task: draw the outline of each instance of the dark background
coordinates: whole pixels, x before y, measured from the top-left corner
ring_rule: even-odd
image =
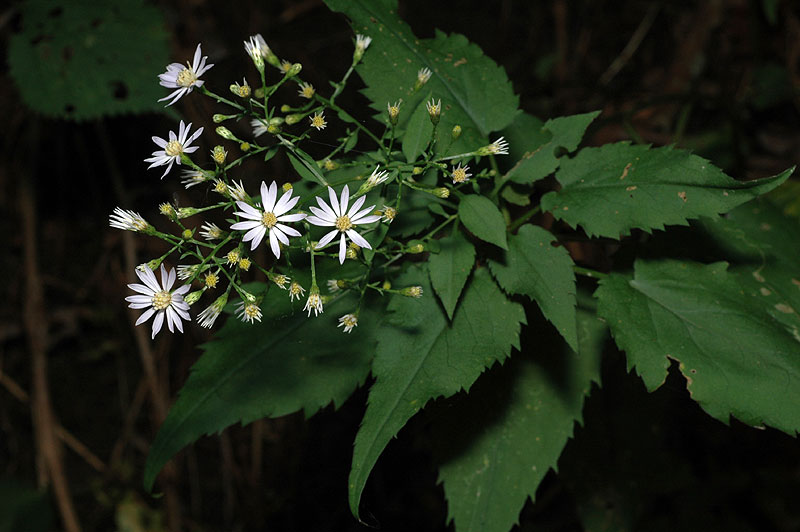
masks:
[[[149,443],[209,334],[195,325],[177,337],[163,333],[151,343],[147,326],[137,329],[124,301],[133,266],[160,254],[160,243],[108,228],[108,214],[119,204],[157,220],[157,204],[174,198],[189,205],[202,200],[202,192],[185,192],[173,173],[161,182],[142,160],[154,149],[150,137],[176,128],[176,115],[140,114],[78,123],[44,117],[20,103],[21,90],[4,68],[0,85],[0,114],[4,121],[0,160],[0,471],[0,495],[21,494],[36,486],[51,486],[43,498],[32,497],[22,509],[0,501],[0,528],[13,510],[28,516],[24,530],[42,530],[63,528],[64,500],[69,500],[84,530],[172,530],[365,530],[347,511],[346,488],[353,441],[367,396],[361,389],[337,413],[330,407],[307,421],[299,414],[232,427],[185,450],[162,477],[162,497],[153,498],[141,490],[141,474]],[[400,1],[400,14],[420,37],[432,37],[435,28],[464,34],[507,70],[524,110],[542,118],[603,109],[585,140],[594,145],[625,139],[691,148],[739,179],[770,176],[800,161],[800,5],[778,1],[774,21],[764,8],[772,2],[730,0],[649,2],[596,0]],[[586,407],[585,423],[564,451],[559,475],[550,474],[519,517],[522,530],[800,530],[800,453],[796,440],[770,429],[759,431],[734,422],[729,428],[705,415],[689,398],[682,379],[674,374],[658,392],[648,395],[637,377],[626,374],[624,358],[609,345],[601,388],[595,387]],[[220,94],[245,72],[256,78],[240,42],[259,32],[279,55],[304,64],[303,77],[319,88],[340,77],[352,57],[352,33],[344,17],[329,11],[320,0],[218,2],[195,0],[157,2],[169,32],[171,61],[188,59],[199,41],[216,66],[204,78]],[[382,456],[365,490],[363,506],[368,523],[384,530],[446,530],[446,506],[430,450],[429,422],[447,403],[443,401],[412,421]],[[217,107],[195,93],[173,106],[181,118],[208,127]],[[18,2],[0,12],[0,29],[4,45],[22,26]],[[365,100],[351,89],[341,102],[365,120],[369,115]],[[291,170],[274,159],[266,172],[287,176]],[[59,471],[46,456],[60,446]],[[212,136],[200,140],[201,151],[211,149]],[[153,64],[153,84],[164,65]]]

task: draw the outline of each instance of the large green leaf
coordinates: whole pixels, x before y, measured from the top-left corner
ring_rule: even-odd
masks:
[[[529,136],[529,147],[516,164],[506,175],[515,183],[532,183],[550,175],[558,168],[562,156],[566,153],[570,153],[576,150],[589,124],[599,115],[600,111],[555,118],[547,121],[540,131],[532,131]],[[529,125],[533,126],[532,120]]]
[[[454,520],[456,532],[506,532],[512,528],[527,498],[534,498],[538,486],[550,468],[554,468],[564,446],[572,435],[575,421],[580,422],[584,396],[588,394],[592,380],[599,383],[600,363],[606,328],[593,313],[580,311],[580,354],[576,354],[562,343],[564,353],[556,353],[537,350],[536,355],[516,356],[502,367],[494,367],[455,408],[448,409],[446,420],[434,427],[437,443],[446,450],[440,473],[449,507],[449,518]]]
[[[618,238],[636,228],[648,231],[673,224],[686,225],[689,219],[724,213],[743,203],[775,188],[788,178],[793,168],[773,177],[744,182],[732,179],[708,161],[686,151],[667,147],[652,149],[648,147],[621,142],[597,148],[584,148],[572,159],[562,160],[556,176],[563,189],[546,194],[542,199],[542,208],[552,212],[555,217],[573,226],[581,225],[587,234]]]
[[[731,415],[746,423],[759,426],[766,424],[794,434],[800,427],[800,332],[773,318],[759,295],[746,291],[729,272],[725,263],[707,265],[674,261],[646,262],[638,261],[633,278],[616,273],[603,280],[596,293],[599,300],[598,313],[605,318],[618,345],[626,352],[630,367],[634,367],[651,391],[664,383],[671,360],[677,361],[692,396],[709,414],[727,423]]]
[[[538,226],[527,224],[521,227],[517,234],[509,236],[509,247],[503,261],[489,261],[489,266],[501,287],[506,291],[513,294],[523,294],[537,302],[545,317],[552,322],[573,349],[578,349],[576,322],[575,276],[572,268],[574,263],[565,247],[555,247],[556,239],[550,232]]]
[[[434,289],[441,300],[448,317],[452,319],[458,300],[473,266],[475,259],[475,250],[471,243],[458,231],[439,240],[440,250],[439,254],[430,254],[428,265],[431,283]]]
[[[457,153],[469,151],[485,143],[490,132],[502,129],[512,121],[517,111],[518,100],[503,69],[483,54],[478,46],[470,43],[464,36],[456,34],[448,36],[438,31],[433,39],[417,39],[409,26],[397,17],[397,0],[325,0],[331,9],[344,13],[350,18],[355,32],[370,36],[373,40],[357,70],[366,84],[364,93],[372,102],[372,107],[385,117],[387,103],[403,99],[399,127],[404,127],[410,116],[427,94],[442,100],[442,113],[438,131],[447,132],[457,123],[464,129],[461,137],[451,145],[449,152]],[[414,91],[418,71],[422,68],[429,68],[433,75],[421,91]]]
[[[433,127],[425,102],[420,102],[407,124],[407,128],[402,143],[402,150],[408,162],[413,163],[423,151],[431,138]]]
[[[9,69],[23,99],[29,107],[47,116],[80,120],[92,119],[114,114],[149,111],[163,109],[164,104],[156,101],[168,93],[158,83],[157,75],[169,61],[164,19],[159,9],[141,0],[109,1],[79,0],[43,2],[30,0],[21,3],[22,31],[11,38],[9,44]]]
[[[349,483],[349,499],[351,511],[358,517],[360,498],[370,472],[389,440],[430,400],[441,396],[448,397],[463,389],[467,391],[484,369],[509,356],[512,347],[518,347],[520,327],[525,320],[524,311],[520,305],[507,300],[484,268],[476,270],[451,324],[431,294],[426,272],[417,266],[397,282],[398,286],[421,285],[426,295],[419,299],[395,296],[388,306],[393,315],[390,321],[377,331],[379,341],[373,364],[373,373],[376,379],[370,391],[367,409],[355,441],[353,460]]]
[[[484,196],[471,194],[462,197],[458,207],[458,214],[464,226],[477,237],[485,241],[496,245],[504,249],[508,249],[506,227],[502,214],[494,203]]]
[[[211,434],[237,422],[245,424],[263,417],[275,417],[301,410],[308,416],[332,401],[337,407],[365,380],[374,348],[378,309],[368,305],[362,306],[359,316],[359,326],[345,338],[337,327],[337,318],[356,309],[357,296],[346,295],[326,305],[322,316],[309,318],[296,302],[294,312],[287,293],[273,287],[266,304],[262,306],[264,316],[259,324],[249,325],[233,318],[228,319],[213,341],[204,346],[204,353],[197,362],[151,447],[144,473],[144,485],[150,490],[157,474],[169,458],[183,447],[205,434]]]

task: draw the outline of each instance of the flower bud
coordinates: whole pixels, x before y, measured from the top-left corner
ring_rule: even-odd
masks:
[[[415,81],[414,90],[415,92],[422,88],[422,86],[426,84],[430,78],[432,74],[431,70],[426,67],[419,70],[417,76],[417,80]]]
[[[220,123],[231,118],[235,117],[235,115],[214,114],[212,118],[213,122],[216,123]]]
[[[366,36],[359,34],[356,37],[355,49],[353,56],[353,64],[358,63],[362,58],[366,49],[368,48],[372,40],[371,37]]]
[[[437,103],[432,99],[426,103],[427,110],[429,114],[430,120],[435,127],[439,122],[441,114],[441,98]]]
[[[233,94],[242,98],[248,98],[251,94],[251,87],[247,84],[246,80],[243,80],[243,84],[241,85],[237,82],[229,86],[229,89]]]
[[[192,239],[194,233],[193,230],[189,229],[184,229],[181,235],[184,240],[188,240]]]
[[[287,125],[291,125],[295,124],[299,122],[304,118],[304,114],[290,114],[285,117],[285,122]]]
[[[417,254],[421,253],[425,251],[425,247],[423,243],[419,242],[407,248],[406,252],[413,254]]]
[[[250,150],[251,146],[248,142],[242,142],[239,147],[241,151],[246,152],[247,152]]]
[[[448,198],[450,194],[450,190],[448,188],[442,187],[438,187],[434,189],[433,188],[433,193],[436,197],[444,199]]]
[[[399,100],[393,104],[387,103],[387,106],[390,123],[394,126],[397,124],[400,110],[400,106],[403,100]]]
[[[282,117],[273,117],[275,118],[271,118],[268,122],[268,125],[278,125],[276,126],[282,125],[285,121],[286,120]]]
[[[260,87],[256,88],[254,92],[254,96],[255,98],[260,100],[264,98],[265,94],[264,88]]]
[[[227,153],[222,145],[217,145],[212,149],[211,154],[213,160],[219,165],[224,165],[227,155]]]
[[[455,125],[452,129],[451,133],[453,140],[455,140],[459,138],[462,132],[462,129],[460,125]]]
[[[282,185],[282,188],[283,192],[288,192],[288,191],[293,189],[293,187],[291,183],[286,183]]]
[[[281,128],[277,125],[271,124],[267,126],[267,132],[271,134],[277,134],[281,132]]]
[[[383,290],[387,290],[391,289],[391,283],[387,280],[385,280],[382,284],[382,288]]]
[[[412,175],[418,175],[422,174],[423,170],[423,167],[414,167],[412,171]]]
[[[301,72],[302,68],[302,64],[298,63],[293,63],[290,67],[286,73],[286,77],[293,77],[297,75]]]
[[[287,104],[283,104],[280,109],[282,113],[286,113],[290,112],[292,108]]]
[[[220,136],[228,140],[238,140],[235,136],[229,129],[224,126],[218,126],[216,129],[216,133]]]
[[[163,203],[159,205],[159,212],[163,215],[173,220],[174,220],[176,216],[176,212],[173,206],[169,203]]]
[[[201,212],[197,208],[189,207],[182,207],[177,210],[177,215],[178,219],[182,219],[190,217]]]
[[[191,305],[197,302],[201,297],[204,291],[205,290],[199,290],[189,293],[186,297],[185,295],[184,300],[187,304]]]

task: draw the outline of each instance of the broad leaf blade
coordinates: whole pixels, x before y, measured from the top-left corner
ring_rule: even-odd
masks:
[[[732,179],[709,162],[687,151],[665,147],[653,149],[623,142],[596,148],[584,148],[572,159],[562,160],[556,177],[563,187],[560,191],[547,193],[542,199],[542,208],[552,212],[556,218],[565,221],[573,227],[579,225],[589,234],[617,238],[636,228],[648,231],[675,224],[686,225],[689,219],[720,214],[773,189],[789,178],[793,168],[773,177],[744,182]]]
[[[503,262],[489,261],[490,269],[501,286],[506,292],[525,295],[537,302],[545,317],[552,322],[573,349],[578,349],[576,322],[576,284],[572,259],[564,247],[554,247],[555,239],[551,233],[538,226],[527,224],[522,226],[516,235],[511,235],[509,239],[509,247]]]
[[[165,103],[156,101],[170,92],[157,84],[157,76],[168,62],[167,35],[161,10],[141,0],[128,0],[112,2],[63,0],[54,2],[21,2],[22,31],[10,38],[8,61],[11,75],[20,89],[20,94],[28,106],[46,116],[78,120],[88,120],[116,114],[162,110]],[[137,39],[130,38],[135,31]]]
[[[458,231],[448,236],[437,241],[441,247],[439,254],[431,254],[428,263],[429,272],[431,283],[442,303],[449,319],[452,319],[459,297],[475,262],[475,250],[471,243]]]
[[[249,325],[230,318],[213,341],[204,346],[204,353],[193,367],[190,375],[157,435],[149,453],[144,475],[145,488],[150,489],[158,472],[175,453],[204,434],[211,434],[237,422],[244,424],[263,417],[277,417],[301,410],[308,416],[331,402],[339,406],[367,376],[375,342],[376,315],[365,304],[359,315],[359,326],[345,338],[337,327],[337,317],[352,311],[358,302],[355,296],[347,295],[327,305],[324,314],[316,318],[308,318],[297,303],[293,313],[287,294],[279,293],[270,298],[270,304],[263,307],[264,313],[261,323]]]
[[[421,102],[413,112],[408,122],[402,143],[402,151],[409,163],[413,163],[426,147],[431,138],[433,127],[425,102]]]
[[[506,359],[513,347],[517,347],[520,328],[525,319],[522,306],[507,300],[484,268],[477,270],[466,290],[461,304],[450,324],[431,294],[426,272],[416,267],[397,283],[405,285],[415,284],[423,286],[424,294],[421,299],[394,297],[389,306],[394,320],[379,329],[377,335],[379,341],[372,370],[376,380],[370,391],[367,410],[356,438],[349,484],[349,499],[351,511],[358,518],[360,498],[370,472],[389,440],[430,400],[441,396],[448,397],[463,389],[467,390],[484,370],[496,361]]]
[[[504,249],[508,249],[506,230],[506,225],[502,215],[494,203],[484,196],[474,195],[467,195],[462,198],[458,207],[458,215],[465,227],[477,237],[485,241],[496,245]]]
[[[560,150],[570,153],[577,149],[589,124],[599,115],[600,111],[551,119],[546,122],[540,131],[534,131],[532,136],[534,140],[516,165],[508,172],[507,176],[516,183],[532,183],[546,177],[555,171],[560,163],[560,156],[555,153]],[[549,132],[549,138],[544,134]]]
[[[636,262],[634,278],[615,274],[603,280],[595,295],[599,298],[598,313],[605,318],[618,345],[626,352],[630,367],[634,367],[651,391],[664,383],[670,359],[677,360],[692,397],[711,415],[727,423],[731,415],[746,423],[759,426],[767,424],[793,435],[800,427],[800,335],[772,317],[758,295],[746,292],[723,263],[708,265],[673,261]]]
[[[436,439],[445,451],[445,460],[440,469],[449,511],[457,532],[508,532],[517,521],[519,513],[528,497],[534,498],[538,485],[550,469],[555,467],[564,446],[572,435],[575,421],[580,422],[584,397],[588,394],[592,381],[599,382],[600,364],[606,328],[592,313],[580,312],[580,355],[573,352],[562,343],[564,353],[537,352],[535,356],[516,356],[502,367],[496,367],[477,382],[473,390],[448,412],[446,420],[433,428]]]
[[[417,39],[407,24],[397,17],[397,0],[325,0],[332,10],[346,14],[351,19],[354,32],[370,36],[373,40],[357,70],[367,86],[363,92],[372,102],[372,107],[385,117],[387,102],[403,101],[399,126],[404,128],[412,109],[416,109],[428,93],[441,100],[443,109],[438,130],[447,134],[456,123],[464,129],[461,137],[451,145],[447,153],[459,153],[469,151],[485,143],[489,133],[503,128],[512,121],[517,112],[518,99],[503,69],[486,57],[477,45],[472,44],[461,34],[446,35],[438,31],[433,39]],[[414,91],[418,70],[429,67],[433,74],[422,90]]]

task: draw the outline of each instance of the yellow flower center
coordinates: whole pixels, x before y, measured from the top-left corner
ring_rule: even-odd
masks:
[[[254,319],[259,319],[261,314],[259,306],[255,304],[251,303],[244,307],[244,313],[247,318],[252,321]]]
[[[185,68],[177,75],[176,83],[180,86],[185,88],[193,85],[198,79],[193,70],[189,68]]]
[[[345,215],[340,216],[336,219],[336,223],[335,225],[338,230],[342,232],[345,232],[353,227],[353,225],[349,217]]]
[[[311,119],[311,125],[314,127],[318,129],[324,128],[326,126],[326,122],[323,116],[321,115],[314,115]]]
[[[172,299],[170,292],[162,290],[154,294],[152,298],[152,303],[153,307],[157,310],[163,310],[170,306]]]
[[[452,180],[456,183],[460,183],[465,181],[466,179],[466,174],[465,169],[461,168],[458,168],[453,171],[452,176]]]
[[[205,277],[205,281],[206,287],[210,288],[214,288],[216,287],[218,283],[218,279],[219,279],[217,275],[213,273],[208,273]]]
[[[137,231],[143,231],[147,229],[148,227],[148,223],[144,220],[140,218],[135,218],[132,222],[133,227]]]
[[[169,157],[179,156],[183,151],[183,147],[181,143],[176,140],[171,140],[166,144],[165,148],[165,152]]]
[[[314,87],[310,85],[305,85],[307,86],[303,86],[301,95],[305,98],[309,99],[313,97],[315,91]]]
[[[263,212],[261,219],[261,224],[268,229],[270,229],[276,225],[277,221],[277,217],[271,212]]]

